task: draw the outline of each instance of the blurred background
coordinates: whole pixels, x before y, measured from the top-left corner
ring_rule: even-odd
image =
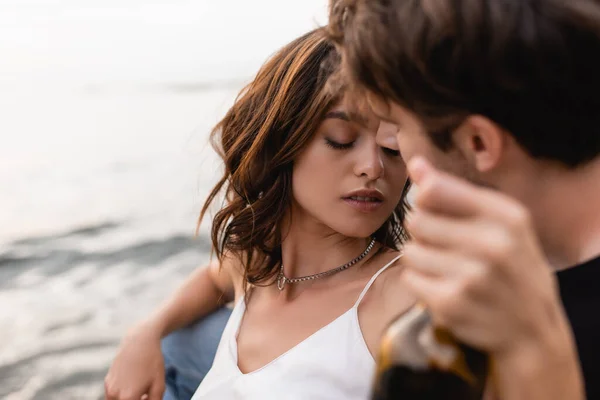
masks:
[[[208,141],[208,133],[266,58],[282,45],[326,20],[326,0],[0,0],[0,398],[9,400],[46,399],[97,399],[103,397],[103,378],[123,334],[132,323],[146,315],[194,269],[209,259],[208,224],[204,224],[198,237],[194,237],[197,216],[203,200],[221,169]]]

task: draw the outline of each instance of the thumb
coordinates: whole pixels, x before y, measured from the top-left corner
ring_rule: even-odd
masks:
[[[417,186],[422,183],[425,179],[436,171],[434,167],[422,156],[415,156],[409,161],[407,166],[410,177],[412,182],[414,182]]]

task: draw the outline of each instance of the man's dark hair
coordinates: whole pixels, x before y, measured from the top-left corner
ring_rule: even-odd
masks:
[[[600,0],[340,0],[331,3],[330,36],[342,47],[343,59],[342,73],[348,81],[375,94],[402,105],[414,112],[423,120],[435,143],[442,147],[451,142],[438,135],[447,135],[468,115],[479,114],[489,118],[511,133],[524,149],[533,157],[559,161],[573,168],[600,156]]]

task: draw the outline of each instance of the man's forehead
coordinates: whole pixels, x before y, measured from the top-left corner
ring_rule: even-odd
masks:
[[[388,101],[380,96],[370,93],[366,94],[366,101],[372,113],[379,119],[386,122],[394,124],[396,123],[392,115],[392,104]]]

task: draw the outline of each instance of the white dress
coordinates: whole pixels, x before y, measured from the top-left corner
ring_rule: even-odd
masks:
[[[358,320],[358,307],[362,299],[377,277],[400,257],[399,255],[383,267],[370,279],[352,308],[286,352],[264,366],[247,374],[242,373],[238,367],[237,337],[245,308],[244,298],[240,299],[235,307],[223,333],[212,367],[193,396],[192,400],[227,400],[232,399],[255,400],[330,400],[334,399],[347,400],[368,400],[375,369],[375,362],[364,340]]]

